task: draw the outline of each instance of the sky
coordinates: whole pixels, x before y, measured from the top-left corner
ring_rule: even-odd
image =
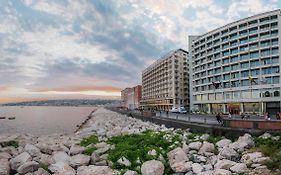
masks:
[[[144,0],[18,0],[0,0],[0,103],[46,99],[85,98],[119,98],[121,89],[141,84],[141,71],[154,61],[172,50],[180,48],[188,49],[187,41],[188,35],[196,35],[204,33],[233,21],[259,13],[281,8],[281,1],[275,0]]]

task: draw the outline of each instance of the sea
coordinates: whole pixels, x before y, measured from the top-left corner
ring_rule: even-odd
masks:
[[[77,125],[81,124],[91,113],[96,107],[91,107],[55,106],[0,106],[0,135],[5,134],[30,134],[38,136],[42,135],[57,134],[66,134],[73,133],[77,129]]]

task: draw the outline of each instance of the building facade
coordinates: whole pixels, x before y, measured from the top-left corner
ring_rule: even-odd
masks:
[[[125,89],[121,91],[121,106],[130,109],[138,109],[140,106],[140,102],[142,95],[142,87],[141,85],[137,85],[137,86],[130,88],[125,88]]]
[[[188,52],[182,49],[178,49],[169,53],[161,58],[145,69],[142,73],[142,95],[141,106],[143,109],[154,110],[164,110],[168,111],[174,106],[176,107],[183,106],[189,109],[189,92],[188,61]]]
[[[281,21],[280,10],[275,10],[246,18],[226,25],[199,36],[189,36],[190,66],[190,78],[191,110],[209,113],[226,112],[230,112],[234,114],[247,113],[260,113],[267,112],[274,114],[280,111],[280,103],[281,99],[280,94],[281,80],[280,65],[281,61],[280,56],[280,37]]]

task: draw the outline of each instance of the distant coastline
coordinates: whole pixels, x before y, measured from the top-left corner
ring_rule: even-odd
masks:
[[[18,102],[14,103],[10,103],[0,104],[0,106],[75,106],[79,107],[84,106],[106,106],[113,105],[119,102],[118,100],[96,99],[92,100],[86,99],[69,99],[63,100],[52,100],[36,101]]]

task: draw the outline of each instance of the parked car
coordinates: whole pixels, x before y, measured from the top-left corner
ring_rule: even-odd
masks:
[[[178,113],[179,111],[180,110],[176,107],[171,107],[173,108],[169,111],[173,113]]]
[[[178,112],[182,114],[186,114],[187,112],[185,108],[184,107],[180,107],[178,111]]]

